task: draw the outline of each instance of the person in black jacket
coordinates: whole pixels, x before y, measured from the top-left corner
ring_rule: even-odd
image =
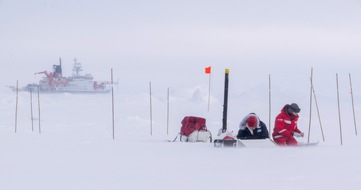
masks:
[[[269,134],[266,126],[259,118],[255,113],[251,113],[249,114],[243,118],[244,119],[240,122],[239,129],[237,136],[238,139],[264,139],[269,138]]]

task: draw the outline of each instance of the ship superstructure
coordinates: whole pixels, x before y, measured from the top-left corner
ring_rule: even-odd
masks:
[[[71,77],[64,77],[62,73],[62,68],[61,59],[59,59],[59,65],[53,65],[53,72],[49,72],[45,71],[34,73],[37,74],[44,74],[45,76],[39,82],[38,88],[42,92],[54,92],[54,93],[58,92],[81,93],[92,93],[109,92],[111,88],[111,83],[106,81],[97,81],[93,80],[93,76],[90,74],[86,74],[82,75],[81,72],[83,71],[81,63],[77,62],[77,58],[74,58],[73,68],[73,72]]]

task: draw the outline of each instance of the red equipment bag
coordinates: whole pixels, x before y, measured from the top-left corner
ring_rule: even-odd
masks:
[[[180,134],[188,137],[193,131],[198,130],[207,130],[206,125],[206,119],[204,118],[192,116],[187,116],[182,120],[181,124],[182,123],[181,131]]]

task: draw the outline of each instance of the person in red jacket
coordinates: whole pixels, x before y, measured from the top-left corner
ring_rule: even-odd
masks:
[[[300,112],[300,108],[299,107],[296,103],[291,103],[293,104],[288,104],[283,107],[280,114],[278,114],[275,120],[275,124],[273,133],[272,134],[273,139],[275,143],[282,146],[288,146],[286,145],[295,146],[297,145],[297,140],[293,137],[295,136],[299,137],[303,137],[304,133],[299,130],[297,124],[298,119],[299,117],[298,113]]]

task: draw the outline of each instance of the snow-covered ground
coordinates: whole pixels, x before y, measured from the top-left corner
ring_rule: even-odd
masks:
[[[16,94],[8,89],[2,88],[0,98],[1,102],[0,149],[1,153],[0,166],[1,189],[11,190],[28,188],[33,189],[75,189],[144,189],[148,188],[167,189],[201,188],[214,189],[226,188],[265,189],[339,189],[347,186],[348,189],[358,189],[361,165],[359,161],[361,157],[360,149],[361,139],[355,135],[352,121],[345,123],[343,131],[343,146],[340,145],[337,111],[325,117],[323,121],[326,141],[322,141],[317,115],[313,120],[311,140],[321,140],[320,145],[313,147],[289,148],[270,147],[266,148],[215,148],[212,143],[197,143],[167,142],[176,136],[180,128],[180,121],[190,108],[198,107],[197,111],[193,110],[188,112],[193,114],[199,111],[198,116],[206,116],[207,124],[214,137],[221,124],[222,111],[216,110],[215,106],[221,108],[222,104],[211,104],[210,112],[207,112],[207,100],[195,101],[186,105],[180,97],[176,97],[170,93],[170,111],[169,134],[167,135],[166,102],[154,95],[153,107],[163,107],[153,111],[152,136],[150,132],[150,117],[149,94],[130,97],[123,96],[119,91],[115,90],[115,136],[113,140],[110,94],[40,94],[40,123],[41,133],[39,133],[38,98],[33,94],[33,110],[34,118],[33,127],[30,118],[30,93],[20,91],[18,101],[17,127],[15,132],[15,116]],[[307,134],[308,127],[308,108],[303,108],[300,128]],[[228,129],[236,131],[241,116],[234,117],[235,114],[230,114]],[[258,110],[257,106],[244,105],[248,108],[238,110]],[[267,109],[263,109],[263,119],[267,124]],[[233,95],[229,98],[235,102]],[[258,92],[250,90],[250,94]],[[238,104],[245,100],[237,100]],[[307,138],[298,140],[305,142]]]
[[[311,1],[269,0],[238,1],[176,0],[172,1],[156,0],[149,1],[103,0],[58,0],[0,0],[0,190],[83,190],[156,189],[160,190],[201,189],[244,189],[261,190],[265,189],[294,190],[316,189],[337,190],[344,188],[352,190],[360,189],[361,169],[360,135],[355,135],[349,76],[351,73],[357,126],[361,121],[361,75],[359,75],[361,55],[361,5],[359,0],[315,0]],[[320,141],[319,146],[292,148],[215,148],[212,143],[195,143],[169,142],[179,133],[182,117],[189,115],[205,117],[214,139],[222,123],[224,76],[224,69],[230,69],[228,113],[228,129],[236,132],[241,118],[251,112],[256,112],[272,131],[274,119],[284,105],[295,102],[301,107],[299,127],[307,136],[299,142]],[[40,94],[40,118],[37,94],[32,95],[33,124],[31,121],[30,93],[20,91],[16,113],[16,94],[6,86],[14,86],[17,80],[21,87],[29,83],[37,83],[41,76],[32,74],[43,70],[51,71],[52,65],[58,63],[58,57],[62,57],[63,75],[70,76],[74,56],[82,63],[85,73],[91,73],[96,80],[109,80],[111,68],[119,85],[114,88],[115,127],[113,139],[111,94]],[[318,111],[314,98],[310,109],[310,81],[311,67],[318,106]],[[204,73],[204,67],[212,66],[209,110],[208,112],[209,76]],[[339,84],[339,105],[337,99],[336,72]],[[320,120],[325,138],[323,142]],[[152,102],[150,107],[150,81]]]

